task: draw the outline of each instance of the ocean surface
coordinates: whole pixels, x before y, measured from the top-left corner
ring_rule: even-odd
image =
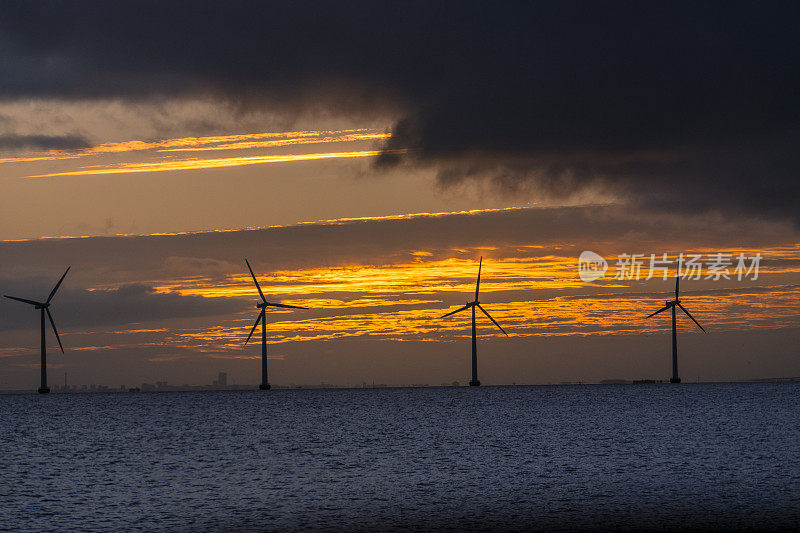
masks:
[[[0,395],[0,531],[155,531],[390,530],[554,530],[797,529],[800,525],[800,384],[740,384],[624,385],[446,388],[355,389],[23,395]]]

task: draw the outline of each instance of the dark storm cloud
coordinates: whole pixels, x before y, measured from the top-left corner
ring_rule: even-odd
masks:
[[[797,3],[714,2],[645,4],[584,2],[520,3],[430,2],[374,3],[62,3],[22,2],[4,5],[0,36],[6,54],[0,69],[0,94],[8,98],[35,96],[141,98],[166,95],[213,94],[250,106],[267,105],[297,109],[313,104],[340,113],[367,113],[374,109],[391,110],[399,116],[387,148],[409,149],[408,156],[386,153],[379,165],[413,164],[435,168],[444,187],[472,180],[488,181],[512,194],[531,190],[563,197],[596,186],[650,207],[687,210],[717,208],[800,220],[800,157],[796,148],[800,139],[800,48],[796,31]]]
[[[8,134],[6,135],[0,135],[0,151],[11,151],[24,149],[59,150],[72,150],[86,148],[91,146],[88,140],[78,135],[65,135],[61,136],[39,135],[20,135]]]

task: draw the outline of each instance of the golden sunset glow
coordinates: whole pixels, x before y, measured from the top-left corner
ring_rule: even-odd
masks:
[[[27,153],[14,157],[0,158],[0,165],[12,165],[16,163],[42,163],[63,161],[68,169],[29,174],[24,177],[39,178],[61,176],[177,171],[235,167],[260,164],[302,162],[330,159],[363,158],[377,156],[380,152],[374,143],[390,138],[390,133],[363,129],[311,130],[178,138],[154,140],[135,140],[103,143],[90,148],[74,150],[53,150]],[[269,150],[302,145],[317,145],[321,147],[337,144],[356,147],[368,145],[371,149],[324,151],[296,154],[270,153]],[[174,159],[171,154],[181,152],[236,151],[237,156],[209,159]],[[78,159],[89,159],[92,164],[83,165],[77,168],[68,165]],[[135,161],[119,159],[137,157]],[[149,159],[142,163],[141,158]]]
[[[482,304],[512,337],[605,335],[625,333],[632,334],[650,334],[669,331],[670,323],[666,316],[644,318],[663,303],[660,299],[635,297],[554,297],[540,300]],[[337,338],[367,336],[386,339],[453,341],[469,337],[470,316],[468,312],[443,319],[438,318],[445,312],[456,308],[443,305],[441,309],[397,310],[309,319],[300,318],[302,310],[294,313],[279,312],[268,314],[268,337],[271,344],[292,341],[332,340]],[[768,294],[743,292],[722,296],[687,295],[686,300],[696,318],[711,332],[796,326],[798,322],[796,309],[800,302],[800,287],[777,287]],[[208,350],[221,351],[240,348],[253,322],[248,315],[242,320],[204,330],[179,332],[174,337],[178,345],[201,346]],[[479,313],[479,327],[482,336],[503,336]],[[678,318],[679,330],[693,334],[695,326],[685,317]]]
[[[387,133],[371,133],[367,134],[345,134],[337,136],[315,137],[302,138],[304,137],[282,139],[266,141],[240,141],[212,146],[206,147],[196,146],[198,147],[159,149],[160,152],[201,151],[230,150],[234,150],[258,148],[269,148],[294,145],[341,142],[349,142],[369,140],[381,140],[389,138],[391,135]]]
[[[367,151],[279,155],[267,156],[237,157],[199,160],[192,159],[151,163],[128,163],[112,168],[87,168],[83,170],[64,172],[59,172],[28,176],[32,178],[39,178],[59,176],[120,174],[127,173],[154,172],[221,168],[273,163],[281,163],[330,159],[355,158],[373,157],[382,153],[377,150],[365,150]]]
[[[313,142],[342,142],[346,140],[356,140],[359,135],[369,138],[366,133],[356,133],[367,130],[342,130],[337,132],[329,131],[303,131],[258,133],[235,135],[196,137],[192,137],[146,142],[148,141],[130,141],[118,143],[105,143],[86,151],[86,154],[123,152],[156,149],[167,151],[171,149],[189,149],[224,143],[220,146],[231,146],[231,143],[241,143],[261,139],[278,139],[273,141],[263,141],[283,144],[267,144],[263,146],[280,146],[288,144],[303,144]],[[230,149],[218,146],[214,149]]]
[[[368,140],[380,140],[390,137],[390,134],[361,129],[353,130],[325,131],[299,131],[258,133],[234,135],[177,138],[152,141],[133,140],[121,142],[108,142],[90,148],[77,150],[51,150],[28,156],[1,158],[0,163],[12,163],[80,158],[101,154],[109,154],[150,150],[171,151],[225,150],[284,146],[302,144],[350,142]],[[273,139],[264,142],[260,139]]]
[[[317,268],[257,274],[268,300],[312,308],[308,311],[277,309],[267,314],[269,343],[306,341],[368,336],[384,339],[452,341],[469,336],[469,312],[442,319],[438,317],[460,306],[474,294],[477,265],[473,259],[446,259],[384,265],[355,265],[333,268]],[[667,280],[617,280],[612,269],[604,279],[588,284],[578,278],[575,256],[504,257],[501,248],[488,251],[501,257],[484,257],[481,286],[481,303],[512,337],[609,335],[623,333],[650,334],[669,330],[669,320],[662,316],[644,319],[651,312],[672,296],[674,269]],[[682,297],[695,317],[710,331],[726,331],[797,326],[800,319],[796,310],[800,304],[800,286],[780,283],[781,276],[797,273],[796,261],[800,259],[800,247],[761,251],[767,260],[760,268],[758,281],[734,279],[723,288],[688,280],[682,283]],[[258,297],[247,272],[220,279],[196,278],[157,284],[157,293],[191,296],[236,298],[255,301]],[[211,351],[237,349],[252,323],[252,307],[245,303],[239,317],[211,328],[176,333],[172,339],[179,345]],[[497,336],[501,334],[478,312],[481,335]],[[679,316],[679,329],[691,333],[695,327],[686,316]],[[418,251],[411,254],[419,259],[431,256],[430,252]],[[704,256],[713,255],[718,250],[700,250]]]

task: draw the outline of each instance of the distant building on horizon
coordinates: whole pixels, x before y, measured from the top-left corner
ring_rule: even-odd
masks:
[[[226,387],[227,385],[227,373],[223,372],[219,372],[218,375],[218,379],[213,381],[212,384],[214,386],[219,386]]]

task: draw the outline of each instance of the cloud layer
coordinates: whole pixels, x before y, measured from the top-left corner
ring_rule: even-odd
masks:
[[[52,135],[0,135],[0,151],[29,149],[46,150],[72,150],[88,148],[89,144],[87,140],[81,136],[73,135],[54,136]]]
[[[680,285],[687,307],[709,332],[707,340],[684,316],[679,324],[686,369],[717,379],[797,375],[796,342],[800,294],[797,235],[778,223],[744,221],[735,225],[710,216],[654,216],[617,206],[500,210],[472,213],[383,217],[241,231],[170,235],[52,239],[0,243],[0,294],[43,299],[68,264],[73,267],[54,301],[53,311],[67,354],[50,358],[77,383],[135,383],[166,379],[180,383],[206,383],[221,370],[251,384],[258,376],[259,343],[242,346],[256,316],[256,293],[243,259],[247,256],[269,300],[310,307],[306,310],[272,310],[268,317],[269,344],[278,383],[352,382],[437,383],[461,379],[468,372],[469,316],[465,313],[442,320],[437,317],[462,305],[474,292],[478,257],[483,256],[481,303],[511,335],[508,339],[483,318],[478,324],[487,382],[545,382],[549,380],[655,376],[668,372],[669,317],[643,318],[662,305],[674,286],[672,280],[614,280],[611,274],[591,284],[578,279],[577,256],[586,248],[605,255],[611,268],[620,253],[703,252],[705,262],[714,251],[763,253],[759,279],[721,281],[688,279]],[[0,388],[38,383],[38,317],[32,307],[0,297]],[[48,333],[49,351],[58,349],[52,334]],[[765,233],[773,235],[769,248],[763,247]],[[631,341],[637,334],[648,336],[648,342]],[[747,366],[757,353],[758,370]],[[609,361],[623,360],[612,372]],[[717,366],[722,353],[728,362]]]
[[[131,283],[107,290],[89,290],[64,287],[54,299],[52,312],[59,327],[89,329],[101,326],[143,323],[158,323],[167,320],[205,317],[241,311],[241,303],[227,298],[207,298],[199,296],[185,296],[175,293],[155,293],[152,287],[141,283]],[[39,327],[38,312],[33,307],[4,299],[0,309],[0,330],[34,329]],[[25,279],[0,279],[0,292],[32,300],[43,299],[43,292],[55,281],[42,278]],[[59,305],[59,300],[69,302],[65,305]],[[63,312],[59,312],[61,307],[67,307]]]
[[[136,2],[21,2],[7,4],[0,26],[5,58],[0,68],[0,95],[7,99],[39,97],[75,99],[120,98],[138,101],[147,98],[208,95],[236,102],[242,110],[269,107],[350,115],[392,111],[397,118],[387,149],[409,150],[407,155],[390,151],[378,161],[383,166],[406,164],[436,167],[443,187],[474,180],[487,181],[508,194],[531,193],[565,198],[589,189],[600,189],[648,206],[671,209],[723,209],[798,220],[800,158],[796,150],[800,120],[800,55],[794,23],[799,12],[796,3],[671,3],[658,6],[577,2],[495,5],[475,2],[333,3],[274,3],[228,2],[215,4]]]

